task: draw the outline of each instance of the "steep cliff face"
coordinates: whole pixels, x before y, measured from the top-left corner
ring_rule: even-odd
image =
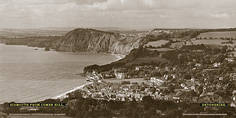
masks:
[[[83,51],[102,52],[115,53],[122,54],[126,54],[130,52],[133,48],[135,48],[139,47],[142,43],[142,38],[133,36],[134,37],[121,36],[120,34],[111,32],[107,32],[91,29],[76,29],[66,34],[63,40],[61,40],[59,45],[58,48],[59,51],[69,51],[76,52]]]
[[[131,37],[123,37],[118,40],[120,41],[118,41],[113,44],[112,45],[109,51],[112,53],[124,54],[128,54],[132,49],[137,48],[143,44],[143,42],[144,38],[142,37],[138,37],[135,36]]]

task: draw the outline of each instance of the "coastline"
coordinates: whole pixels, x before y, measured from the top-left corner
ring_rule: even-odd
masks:
[[[70,90],[58,95],[54,97],[51,98],[54,99],[63,99],[69,96],[66,94],[68,94],[78,90],[82,89],[86,86],[91,84],[94,82],[86,82],[86,83],[76,87]],[[124,58],[126,55],[118,54],[112,54],[110,55],[115,56],[116,60],[114,61],[117,61]]]
[[[88,82],[80,86],[74,88],[70,90],[58,95],[54,97],[51,98],[54,99],[63,99],[69,96],[66,94],[68,94],[81,89],[88,85],[92,84],[94,82]]]
[[[124,58],[126,55],[122,54],[116,54],[112,53],[111,55],[115,56],[116,58],[115,62],[116,61],[117,61]]]
[[[34,47],[29,47],[25,45],[7,45],[0,42],[1,50],[3,56],[0,71],[5,74],[0,77],[0,86],[1,94],[0,103],[11,102],[23,103],[24,102],[36,102],[54,98],[54,99],[66,97],[68,93],[81,89],[88,84],[85,77],[81,77],[82,75],[80,74],[85,66],[93,64],[105,64],[110,63],[116,61],[117,56],[109,54],[101,54],[103,53],[95,54],[76,54],[72,53],[51,51],[47,52],[40,48]],[[18,58],[15,58],[14,53],[19,54],[25,55]],[[9,88],[6,88],[12,84],[16,85]],[[20,69],[24,66],[24,70]],[[26,77],[24,73],[28,73]],[[47,74],[40,74],[45,72]],[[12,74],[13,71],[16,74]],[[19,79],[13,79],[17,77]],[[39,50],[34,50],[36,48]]]

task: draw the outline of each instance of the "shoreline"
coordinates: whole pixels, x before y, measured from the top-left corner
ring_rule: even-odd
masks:
[[[68,94],[78,90],[82,89],[86,86],[91,84],[94,82],[86,82],[88,83],[83,84],[72,89],[63,93],[58,95],[54,97],[51,98],[54,99],[63,99],[69,96],[66,94]]]
[[[53,99],[63,99],[69,96],[66,94],[68,94],[81,89],[88,85],[92,84],[94,82],[86,82],[86,83],[76,87],[70,90],[58,95],[54,97],[50,97]],[[116,60],[114,61],[117,61],[124,58],[126,55],[118,54],[110,54],[114,56],[115,56]]]
[[[42,101],[48,99],[62,99],[68,97],[68,95],[66,94],[82,89],[86,86],[93,83],[89,82],[81,82],[83,83],[78,83],[78,86],[74,86],[73,88],[73,86],[66,90],[65,88],[64,92],[62,89],[62,91],[57,93],[57,94],[46,96],[39,98],[36,99],[41,99],[39,100],[32,100],[36,102],[38,101]],[[125,55],[119,54],[109,53],[105,53],[103,54],[111,55],[113,56],[112,60],[106,63],[109,63],[117,61],[125,57]],[[36,48],[40,50],[44,48],[38,47],[33,47],[26,45],[8,45],[0,42],[0,45],[9,46],[21,46],[25,47],[30,48],[33,50]],[[3,103],[5,103],[5,101],[1,101],[0,99],[0,104]],[[55,51],[58,52],[62,52],[60,51]],[[87,77],[83,78],[86,79],[86,78]],[[50,50],[53,51],[55,50]],[[69,51],[68,53],[70,53]],[[89,53],[88,51],[87,53]],[[95,54],[97,54],[96,52]],[[56,89],[55,91],[57,91]]]
[[[116,57],[116,60],[114,61],[117,61],[124,58],[126,55],[122,54],[116,54],[112,53],[114,54],[110,54]]]

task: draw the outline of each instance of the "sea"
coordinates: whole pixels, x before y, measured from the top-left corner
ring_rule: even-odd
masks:
[[[83,71],[84,67],[89,65],[96,64],[100,65],[110,63],[118,59],[116,56],[108,54],[86,53],[59,52],[55,51],[46,51],[42,48],[31,47],[18,45],[10,45],[0,44],[0,103],[9,102],[34,102],[43,100],[54,97],[72,89],[82,85],[86,83],[85,78],[80,75]]]

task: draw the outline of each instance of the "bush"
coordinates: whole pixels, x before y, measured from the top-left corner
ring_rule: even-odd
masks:
[[[130,81],[123,81],[120,83],[124,85],[125,84],[130,84]]]

